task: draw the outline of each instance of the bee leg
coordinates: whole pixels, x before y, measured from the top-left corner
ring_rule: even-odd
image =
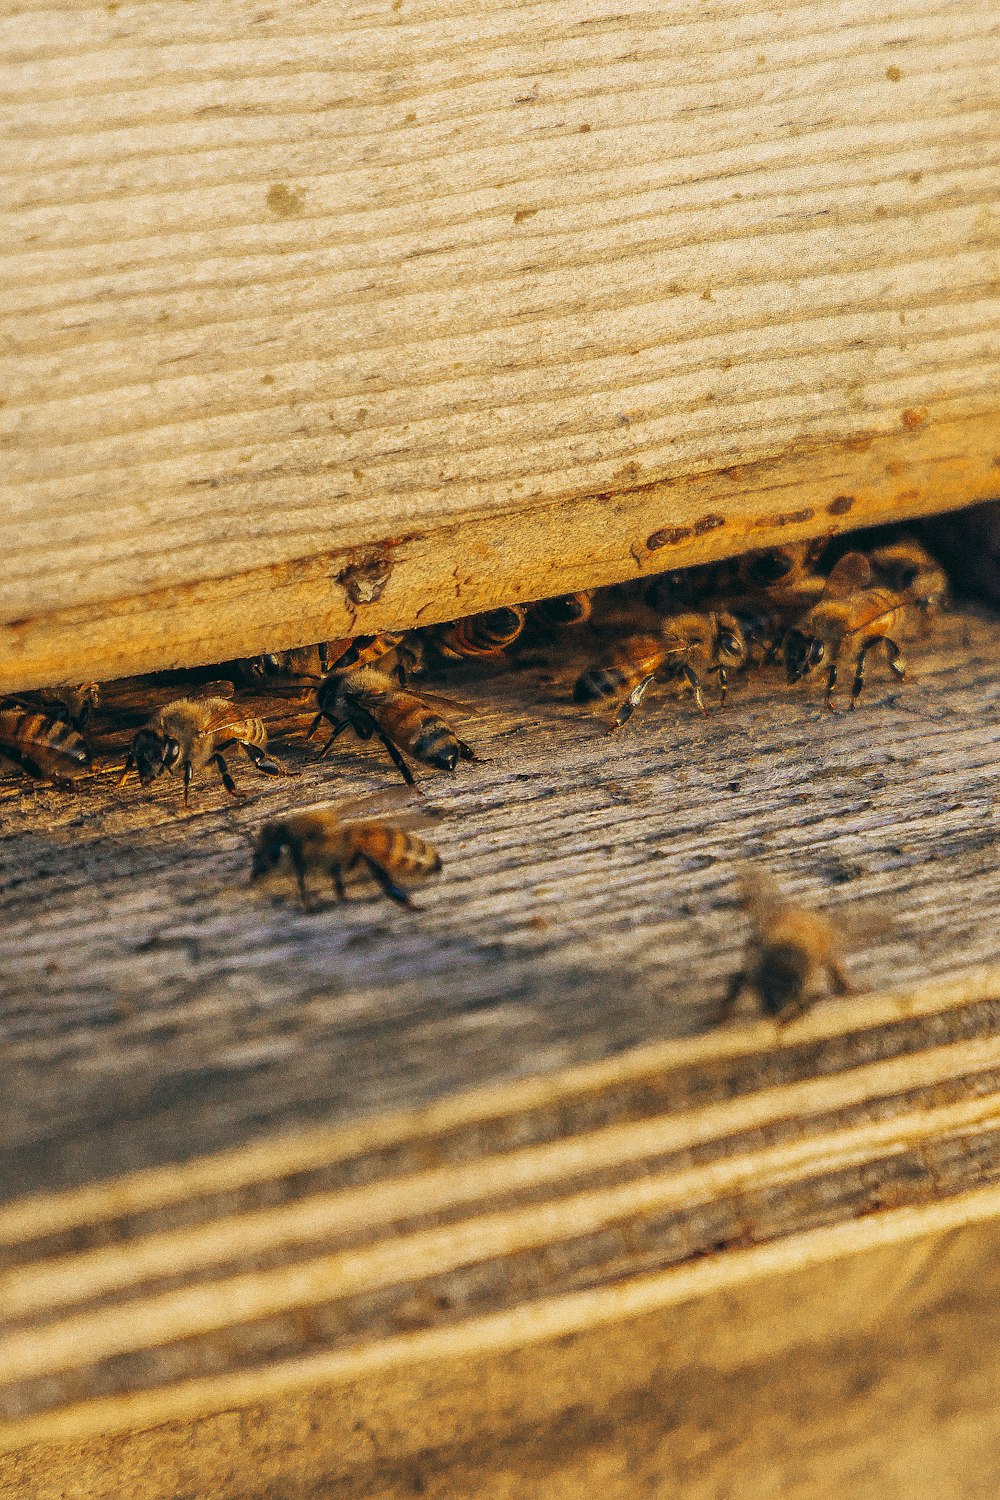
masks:
[[[831,987],[837,995],[846,995],[856,992],[856,987],[848,977],[839,959],[830,959],[827,964],[827,971],[829,976]]]
[[[718,669],[718,677],[720,692],[720,707],[724,705],[726,700],[728,685],[728,675],[727,670],[724,666],[720,665]]]
[[[259,747],[240,742],[244,751],[257,769],[265,774],[275,776],[285,776],[289,775],[287,768],[280,762],[268,754]]]
[[[290,860],[296,878],[301,904],[304,911],[311,912],[317,909],[317,904],[309,893],[306,883],[306,864],[298,850],[289,847]]]
[[[828,672],[825,700],[825,709],[832,711],[834,706],[832,696],[837,679],[838,672],[837,663],[835,662],[830,665]]]
[[[349,721],[343,720],[333,731],[320,753],[319,758],[324,758],[329,752],[337,737],[349,727]]]
[[[906,672],[906,664],[898,643],[886,636],[884,640],[887,658],[890,668],[898,680],[905,680]]]
[[[312,739],[315,735],[320,726],[324,721],[326,717],[325,713],[319,712],[315,717],[307,734],[307,739]]]
[[[404,907],[415,909],[413,903],[407,893],[400,887],[394,883],[386,870],[374,860],[367,856],[362,856],[362,861],[367,867],[370,873],[377,882],[386,896]]]
[[[236,798],[240,796],[223,755],[219,751],[212,758],[218,769],[225,789],[230,796]],[[187,773],[187,764],[185,769]]]
[[[720,1021],[728,1019],[741,995],[748,985],[749,978],[745,970],[740,970],[734,974],[727,989],[722,1005],[719,1018]]]
[[[650,673],[640,681],[620,706],[611,725],[611,732],[616,731],[626,723],[640,704],[649,687],[654,680],[655,674]]]
[[[785,1005],[775,1017],[777,1026],[781,1029],[803,1015],[811,1006],[817,997],[807,993],[803,993]]]
[[[330,873],[338,901],[346,901],[347,898],[343,880],[341,866],[335,863],[331,866]]]
[[[185,760],[183,767],[183,805],[186,809],[189,805],[189,790],[193,769],[190,760]]]
[[[397,748],[381,730],[376,730],[378,736],[393,762],[402,775],[405,782],[411,786],[415,785],[415,779],[412,772]]]
[[[124,784],[135,764],[135,757],[133,751],[130,749],[127,755],[123,773],[118,784],[120,786]]]
[[[704,701],[700,679],[690,666],[685,665],[680,668],[680,674],[692,689],[698,709],[704,716],[709,713]]]
[[[854,678],[851,691],[850,705],[851,709],[855,708],[857,700],[863,688],[864,682],[864,670],[866,658],[869,651],[877,642],[877,638],[873,639],[866,639],[862,644],[857,658]]]

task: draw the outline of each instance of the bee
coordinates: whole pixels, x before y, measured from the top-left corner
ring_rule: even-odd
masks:
[[[360,636],[344,643],[345,649],[338,655],[331,657],[325,670],[342,673],[352,669],[370,666],[397,651],[406,644],[410,631],[391,631],[375,635]]]
[[[545,627],[556,628],[584,623],[589,620],[592,612],[592,598],[591,591],[583,591],[559,596],[534,603],[530,607],[531,618]]]
[[[307,685],[320,680],[330,669],[332,664],[353,645],[350,637],[277,653],[272,653],[234,662],[233,667],[237,680],[249,686],[267,685],[273,682]]]
[[[83,735],[93,712],[98,708],[100,700],[100,684],[92,682],[72,686],[64,686],[40,690],[37,697],[44,709],[63,719]]]
[[[335,671],[325,679],[318,692],[318,713],[310,730],[311,737],[325,718],[335,727],[322,753],[326,754],[339,734],[350,727],[362,739],[378,737],[406,782],[412,786],[415,779],[403,755],[442,769],[454,770],[459,759],[474,760],[474,753],[424,699],[400,687],[392,678],[372,667],[365,667],[342,674]]]
[[[925,620],[932,619],[947,607],[949,592],[948,574],[927,550],[915,538],[904,538],[899,541],[872,550],[868,556],[877,581],[901,597],[904,603],[917,609]]]
[[[747,872],[740,880],[741,903],[750,918],[751,927],[742,968],[733,976],[724,1001],[724,1015],[729,1014],[744,991],[753,990],[764,1012],[784,1023],[803,1013],[826,988],[842,995],[854,991],[837,952],[837,935],[833,924],[823,915],[787,901],[768,872],[756,870]]]
[[[682,605],[704,605],[708,601],[729,601],[747,597],[758,598],[782,587],[787,588],[812,575],[817,560],[830,538],[823,536],[808,541],[752,551],[713,563],[696,565],[687,569],[670,571],[654,578],[647,587],[646,600],[651,607],[662,612],[675,610]]]
[[[270,775],[287,775],[286,769],[266,752],[267,731],[259,718],[243,716],[227,695],[177,699],[160,708],[134,736],[127,756],[122,783],[135,765],[143,787],[166,771],[171,773],[179,762],[183,770],[183,806],[188,807],[189,788],[193,773],[213,762],[219,771],[225,790],[234,797],[239,795],[226,763],[224,751],[239,745],[260,772]]]
[[[788,587],[813,575],[816,564],[829,540],[828,534],[811,540],[750,552],[737,559],[739,583],[745,588],[769,591]]]
[[[527,613],[525,606],[515,605],[495,609],[460,619],[437,629],[433,637],[437,648],[445,657],[478,658],[498,656],[515,642],[524,629]]]
[[[682,611],[664,618],[659,632],[628,635],[577,678],[573,692],[573,701],[580,703],[624,695],[610,727],[618,730],[631,716],[654,680],[680,682],[692,691],[700,712],[707,713],[702,690],[704,676],[714,673],[720,685],[720,701],[724,701],[730,672],[746,662],[746,640],[738,620],[728,611]]]
[[[258,836],[253,855],[252,880],[260,880],[276,868],[286,850],[295,876],[304,910],[315,910],[316,904],[307,887],[306,876],[314,871],[330,876],[338,899],[345,900],[344,876],[360,865],[375,879],[385,895],[402,906],[414,906],[401,881],[426,877],[441,870],[441,859],[437,850],[418,836],[393,823],[379,819],[353,820],[332,804],[292,813],[264,824]]]
[[[0,752],[32,776],[51,781],[62,787],[71,787],[74,778],[89,771],[92,765],[91,754],[80,733],[64,719],[20,703],[8,701],[0,704]]]
[[[866,657],[873,648],[883,642],[888,663],[897,680],[905,678],[905,664],[896,636],[904,622],[905,605],[899,593],[874,584],[871,566],[862,553],[850,552],[841,557],[829,574],[818,601],[788,634],[783,645],[788,682],[795,683],[825,661],[827,668],[826,708],[832,708],[832,693],[837,680],[840,660],[846,648],[854,653],[855,670],[850,699],[852,709],[862,689]]]

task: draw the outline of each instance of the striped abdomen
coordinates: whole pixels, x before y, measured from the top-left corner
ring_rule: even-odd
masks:
[[[659,669],[669,653],[666,643],[661,637],[650,635],[635,635],[627,638],[612,648],[580,675],[574,686],[573,699],[579,703],[627,695],[645,678]]]
[[[379,822],[353,824],[347,832],[357,853],[370,859],[391,875],[403,877],[428,875],[441,870],[441,858],[435,848],[413,833]]]
[[[437,713],[418,697],[403,690],[368,699],[365,706],[387,736],[397,747],[423,762],[443,769],[454,770],[461,752],[460,742],[454,732]]]
[[[516,640],[524,628],[527,611],[521,606],[504,607],[461,619],[441,628],[438,638],[439,647],[447,654],[471,658],[496,656]]]
[[[41,777],[63,780],[87,771],[91,765],[90,751],[79,733],[64,720],[18,708],[0,709],[0,749],[30,774]]]
[[[405,641],[408,631],[388,632],[373,636],[361,636],[350,642],[344,643],[347,648],[335,657],[329,650],[327,654],[328,670],[339,673],[371,665],[398,648]]]
[[[227,725],[219,734],[219,743],[237,743],[265,749],[267,745],[267,731],[264,722],[258,718],[247,718]]]
[[[568,594],[541,601],[531,606],[531,615],[542,624],[552,627],[558,627],[582,623],[590,618],[592,607],[591,595],[589,591]]]

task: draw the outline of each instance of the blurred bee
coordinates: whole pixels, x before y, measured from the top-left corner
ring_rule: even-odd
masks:
[[[801,1014],[828,988],[839,994],[849,994],[853,988],[838,957],[836,932],[830,920],[807,908],[786,901],[768,872],[750,869],[740,880],[740,900],[750,919],[751,929],[742,967],[733,977],[725,998],[723,1014],[729,1014],[744,991],[753,991],[765,1013],[784,1023]]]
[[[437,628],[434,633],[434,641],[437,649],[444,657],[473,658],[486,658],[500,655],[517,640],[524,629],[527,613],[523,606],[515,605],[495,609],[463,618]]]
[[[883,642],[889,666],[898,680],[905,677],[905,664],[896,637],[904,622],[905,607],[899,593],[874,585],[871,565],[861,553],[851,552],[841,557],[829,574],[819,600],[786,636],[784,651],[788,681],[794,683],[825,662],[827,666],[826,708],[832,708],[832,693],[837,680],[840,660],[845,648],[854,653],[855,672],[851,692],[852,709],[863,687],[865,659],[873,647]]]
[[[65,720],[16,702],[0,702],[0,753],[34,777],[51,781],[62,787],[70,787],[74,779],[90,770],[92,765],[91,754],[80,733]]]
[[[927,550],[915,538],[904,538],[897,542],[876,548],[867,554],[877,581],[900,596],[904,603],[917,609],[925,620],[932,619],[948,606],[949,586],[947,573]]]
[[[286,850],[297,881],[303,909],[314,910],[316,904],[307,887],[306,876],[314,872],[330,876],[338,899],[345,900],[344,876],[360,865],[375,879],[386,896],[405,907],[414,905],[400,881],[426,877],[441,870],[441,856],[427,841],[391,822],[373,819],[355,821],[333,804],[292,813],[262,826],[253,855],[252,880],[262,879],[277,867]]]
[[[322,753],[326,754],[339,734],[350,727],[362,739],[367,740],[374,735],[380,740],[406,782],[412,786],[414,779],[404,755],[441,769],[454,770],[459,759],[475,759],[472,749],[461,740],[439,714],[422,698],[402,688],[389,676],[375,668],[365,667],[342,674],[334,672],[325,679],[317,693],[319,710],[309,733],[314,734],[325,718],[335,727]]]
[[[707,713],[702,690],[704,677],[711,674],[718,678],[721,702],[725,699],[729,674],[746,662],[746,642],[739,621],[727,611],[684,611],[664,618],[659,634],[629,634],[577,678],[573,692],[573,701],[580,703],[623,696],[612,723],[613,731],[621,727],[631,716],[654,680],[679,682],[691,690],[700,712]]]
[[[529,611],[531,619],[548,628],[559,628],[583,623],[590,619],[592,611],[592,594],[590,590],[558,596],[531,604]]]
[[[188,806],[189,788],[193,773],[213,762],[219,771],[225,789],[232,796],[239,795],[229,771],[224,752],[239,745],[260,772],[270,775],[286,775],[286,769],[266,752],[267,732],[261,719],[243,716],[227,695],[174,700],[158,710],[135,734],[126,761],[122,783],[135,765],[143,787],[166,771],[171,773],[179,762],[183,771],[183,805]]]

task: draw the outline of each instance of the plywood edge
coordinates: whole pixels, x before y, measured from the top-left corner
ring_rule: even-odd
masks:
[[[176,586],[0,625],[0,693],[83,680],[104,680],[167,668],[197,666],[347,635],[437,622],[508,602],[603,585],[785,541],[952,509],[1000,495],[999,415],[995,409],[953,417],[904,410],[895,433],[859,436],[845,443],[800,445],[771,460],[639,485],[626,465],[619,488],[489,515],[471,514],[445,524],[417,522],[406,535],[384,535],[373,516],[370,541],[226,577]]]

